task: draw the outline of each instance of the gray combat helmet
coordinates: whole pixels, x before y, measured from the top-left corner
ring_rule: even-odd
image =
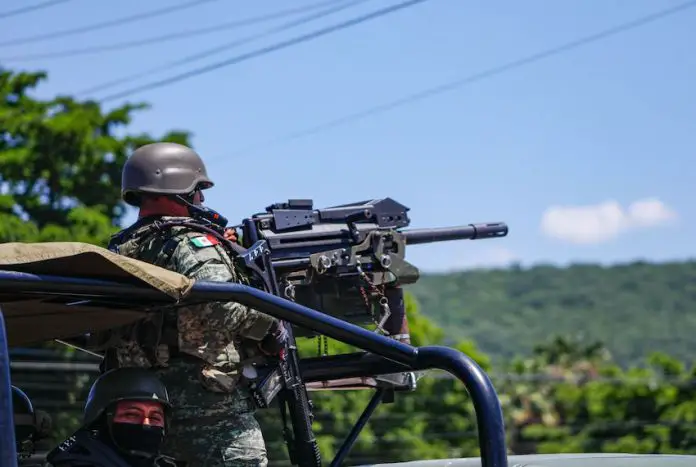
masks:
[[[214,184],[208,177],[205,165],[199,155],[189,147],[175,143],[165,142],[159,142],[142,146],[133,152],[124,165],[122,173],[122,197],[124,201],[133,206],[140,206],[140,193],[147,193],[167,195],[187,195],[198,189],[204,189],[211,188]]]
[[[86,400],[83,417],[83,427],[87,428],[94,424],[105,413],[112,410],[116,403],[123,400],[142,401],[152,401],[161,403],[165,410],[165,424],[169,421],[168,412],[172,408],[166,387],[152,371],[142,368],[119,368],[106,372],[97,379],[92,386]]]

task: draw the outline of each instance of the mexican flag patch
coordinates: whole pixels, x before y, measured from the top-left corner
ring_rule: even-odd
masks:
[[[190,241],[195,247],[201,248],[213,246],[219,243],[218,239],[211,235],[202,236],[191,238]]]

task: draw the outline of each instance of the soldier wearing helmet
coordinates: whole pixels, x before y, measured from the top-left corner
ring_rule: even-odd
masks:
[[[161,454],[161,448],[167,433],[171,406],[166,387],[151,371],[138,368],[123,368],[109,371],[100,376],[91,387],[84,409],[82,425],[74,434],[51,451],[47,456],[47,465],[55,467],[81,467],[85,466],[108,467],[166,467],[175,467],[183,464]]]
[[[35,451],[35,446],[36,442],[47,436],[50,430],[50,417],[44,412],[35,410],[31,401],[25,392],[15,386],[11,386],[14,423],[17,456],[19,465],[28,467],[42,465],[37,463],[32,463],[29,459]]]
[[[179,408],[174,416],[168,445],[178,458],[211,466],[266,466],[267,457],[263,435],[254,414],[255,406],[248,386],[239,383],[242,372],[240,355],[248,356],[258,351],[277,356],[288,335],[279,320],[235,302],[226,302],[184,307],[162,313],[155,319],[137,323],[136,328],[123,331],[117,344],[106,353],[105,368],[132,366],[154,369],[170,390],[172,399]],[[216,212],[203,207],[203,191],[214,185],[200,156],[188,147],[172,143],[155,143],[139,147],[126,162],[122,175],[122,197],[126,203],[139,208],[139,220],[113,237],[109,247],[113,251],[175,271],[196,280],[230,282],[246,282],[244,275],[233,263],[234,246],[225,235],[226,219]]]

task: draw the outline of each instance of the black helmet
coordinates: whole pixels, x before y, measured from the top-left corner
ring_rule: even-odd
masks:
[[[17,452],[20,457],[31,455],[37,431],[37,423],[35,411],[32,403],[28,396],[20,389],[15,386],[11,386],[16,446]]]
[[[87,428],[94,424],[105,412],[110,411],[117,402],[122,400],[149,401],[159,402],[164,406],[166,419],[168,422],[167,412],[171,409],[171,405],[166,387],[152,371],[142,368],[120,368],[106,372],[97,379],[92,386],[86,400],[83,417],[83,427]]]
[[[132,206],[140,206],[139,193],[147,193],[167,195],[187,195],[198,189],[206,189],[211,187],[215,184],[208,178],[206,168],[200,156],[189,147],[175,143],[165,142],[159,142],[142,146],[133,152],[124,165],[122,173],[122,199]]]

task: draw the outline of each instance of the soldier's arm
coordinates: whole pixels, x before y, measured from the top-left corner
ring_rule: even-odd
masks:
[[[171,258],[175,270],[183,275],[198,281],[233,282],[240,282],[239,278],[234,274],[223,260],[217,249],[206,241],[196,240],[196,237],[188,237],[180,241]],[[229,317],[226,323],[230,332],[252,340],[260,341],[266,336],[270,328],[277,320],[270,316],[236,302],[216,302],[211,306],[224,308]]]

